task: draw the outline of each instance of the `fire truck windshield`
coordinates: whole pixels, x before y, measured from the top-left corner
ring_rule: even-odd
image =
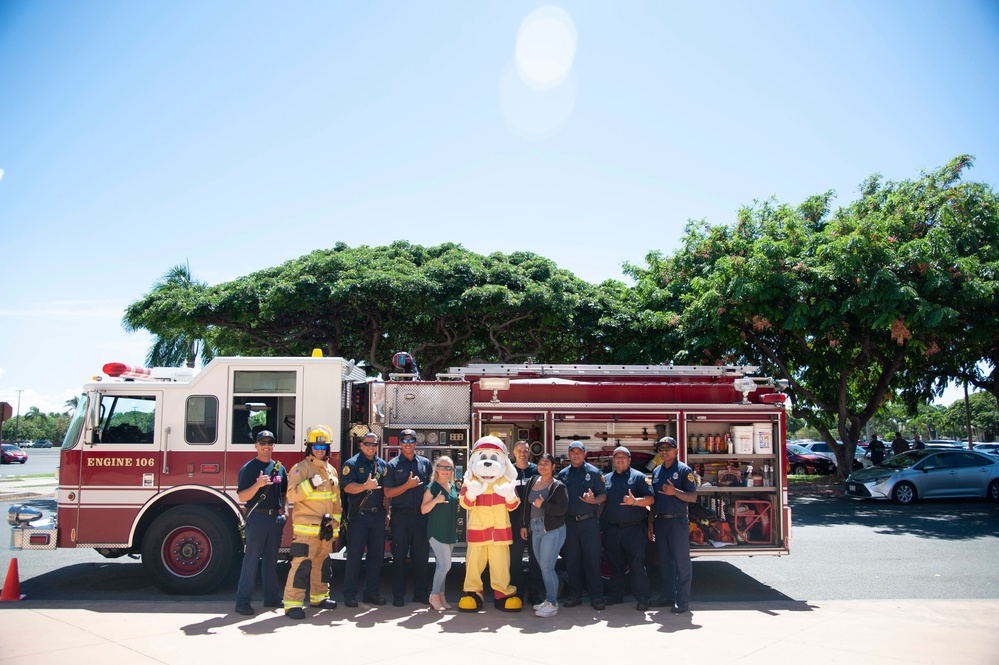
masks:
[[[66,433],[61,447],[64,451],[72,448],[79,439],[89,404],[89,396],[85,392],[79,399]]]

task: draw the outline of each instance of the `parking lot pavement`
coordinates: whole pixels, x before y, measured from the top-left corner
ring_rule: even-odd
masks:
[[[636,612],[632,605],[617,605],[599,613],[584,605],[543,620],[528,612],[508,614],[490,609],[476,614],[438,613],[424,606],[343,608],[309,613],[304,621],[292,622],[276,609],[247,618],[233,613],[231,603],[177,601],[161,602],[99,602],[90,604],[13,602],[0,603],[0,621],[3,625],[1,661],[4,665],[125,662],[188,665],[193,657],[200,662],[230,662],[245,655],[255,662],[279,662],[291,657],[308,662],[349,657],[353,662],[390,665],[469,660],[477,665],[496,663],[580,663],[605,658],[612,649],[637,654],[684,654],[687,661],[773,665],[806,661],[813,665],[849,662],[964,663],[994,663],[999,646],[999,601],[852,601],[761,603],[692,603],[690,613],[677,616],[665,611]]]

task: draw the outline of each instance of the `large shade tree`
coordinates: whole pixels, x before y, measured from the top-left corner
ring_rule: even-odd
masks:
[[[974,368],[995,333],[993,303],[982,309],[997,283],[994,258],[985,269],[970,241],[993,242],[999,224],[995,195],[984,185],[963,186],[959,179],[972,160],[962,156],[942,168],[911,181],[885,182],[877,175],[863,183],[859,200],[831,212],[832,192],[812,197],[797,206],[768,201],[743,208],[733,225],[712,226],[702,221],[689,223],[680,249],[670,257],[654,252],[647,255],[647,265],[625,268],[637,281],[641,325],[650,354],[660,341],[662,360],[692,363],[731,362],[761,365],[763,372],[789,381],[793,416],[804,418],[832,446],[845,470],[865,425],[885,402],[897,396],[928,395],[939,373]],[[978,341],[975,349],[944,363],[941,351],[958,349],[970,339]]]
[[[400,240],[384,247],[350,247],[342,243],[229,282],[208,287],[178,288],[162,283],[129,307],[127,318],[140,328],[144,322],[176,324],[167,316],[178,313],[189,330],[203,332],[218,354],[304,355],[319,347],[328,355],[364,360],[372,367],[387,373],[394,351],[404,350],[416,355],[427,377],[450,366],[472,361],[508,362],[596,362],[613,359],[618,338],[631,332],[630,292],[622,283],[611,281],[597,287],[573,276],[548,259],[528,252],[482,256],[451,243],[428,248]]]

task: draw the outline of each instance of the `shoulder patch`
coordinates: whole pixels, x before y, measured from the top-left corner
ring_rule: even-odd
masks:
[[[687,478],[688,482],[695,482],[695,477],[693,473],[688,473]]]
[[[342,470],[342,475],[346,476],[350,474],[351,473],[351,469],[349,465],[345,465]]]

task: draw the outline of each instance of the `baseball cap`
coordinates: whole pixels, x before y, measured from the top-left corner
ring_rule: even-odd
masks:
[[[622,453],[630,457],[631,457],[630,451],[627,447],[623,446],[619,446],[613,450],[613,454],[615,457],[618,453]]]
[[[568,446],[568,450],[578,449],[586,451],[584,445],[579,441],[574,441]]]
[[[400,432],[400,443],[416,443],[416,434],[415,430],[411,429],[405,429]]]
[[[661,438],[658,442],[658,446],[666,446],[674,448],[678,447],[676,440],[672,437],[667,436]]]
[[[255,442],[258,443],[264,442],[262,441],[268,438],[270,443],[275,443],[275,438],[272,432],[268,430],[262,430],[256,435]]]

